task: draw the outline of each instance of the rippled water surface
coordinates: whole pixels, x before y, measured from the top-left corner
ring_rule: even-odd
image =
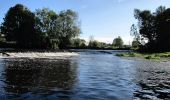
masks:
[[[5,100],[5,99],[26,100],[48,100],[46,99],[55,100],[134,100],[132,99],[141,100],[145,99],[152,100],[159,100],[170,99],[170,60],[160,61],[151,61],[142,59],[128,58],[120,58],[112,55],[116,53],[113,51],[109,51],[109,53],[104,51],[100,52],[94,51],[88,51],[86,52],[79,52],[79,56],[67,58],[55,59],[38,59],[14,58],[6,58],[0,59],[0,99]]]

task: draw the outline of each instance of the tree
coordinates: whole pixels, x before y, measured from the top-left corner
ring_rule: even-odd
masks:
[[[100,42],[99,42],[96,40],[92,41],[90,41],[88,46],[91,48],[100,48]]]
[[[78,17],[77,13],[75,13],[75,12],[71,10],[66,10],[68,11],[61,11],[59,15],[59,38],[60,42],[59,47],[62,48],[68,48],[71,44],[71,39],[77,36],[81,33],[81,30],[79,26]]]
[[[7,41],[14,41],[16,42],[18,47],[26,48],[30,48],[35,46],[34,44],[36,43],[36,39],[33,37],[36,37],[37,33],[36,35],[36,30],[34,29],[35,25],[35,19],[34,15],[29,9],[24,6],[20,4],[19,4],[15,5],[16,6],[10,8],[7,13],[4,19],[4,23],[3,21],[1,28],[2,34],[4,34]]]
[[[33,13],[28,9],[24,6],[20,4],[18,4],[13,7],[10,8],[5,17],[1,27],[1,33],[4,34],[7,41],[11,41],[16,42],[17,46],[20,48],[34,48],[57,49],[58,47],[62,49],[67,49],[71,44],[71,40],[79,35],[81,32],[79,25],[78,18],[78,14],[71,10],[63,11],[62,11],[58,14],[57,14],[53,11],[48,9],[48,8],[39,9],[34,13]]]
[[[59,23],[59,19],[58,19],[59,17],[54,11],[50,10],[47,8],[42,8],[44,9],[40,9],[36,10],[35,14],[36,18],[36,30],[38,30],[42,37],[42,40],[41,40],[43,44],[42,45],[44,44],[44,47],[49,48],[55,49],[58,48],[59,42],[59,28],[60,30]]]
[[[49,48],[50,48],[54,49],[60,47],[58,48],[64,49],[69,48],[67,47],[71,46],[71,40],[75,37],[79,35],[81,31],[79,26],[78,23],[78,17],[76,13],[71,10],[63,11],[62,11],[58,14],[57,14],[53,11],[46,8],[42,9],[43,10],[38,9],[35,14],[36,16],[36,29],[39,30],[41,31],[39,32],[43,35],[45,42],[46,46]]]
[[[132,24],[130,31],[130,35],[133,36],[134,36],[134,40],[139,42],[140,44],[142,40],[142,38],[140,37],[140,33],[138,31],[137,26],[134,25],[136,24]]]
[[[99,47],[102,48],[108,48],[109,45],[108,44],[103,42],[99,42]]]
[[[91,35],[89,38],[89,42],[88,47],[93,48],[100,48],[100,42],[96,40],[93,39],[95,38]]]
[[[133,40],[132,43],[132,47],[134,48],[138,48],[140,45],[139,41],[135,40]]]
[[[94,39],[95,38],[91,35],[89,38],[89,42],[88,47],[93,49],[93,48],[97,49],[95,48],[102,48],[102,49],[110,47],[108,46],[110,45],[103,42],[100,42]]]
[[[123,47],[123,41],[121,37],[119,35],[117,39],[116,37],[113,41],[112,45],[116,47],[121,48]]]
[[[135,15],[134,15],[137,20],[138,18],[139,23],[138,21],[139,31],[141,36],[148,39],[149,43],[151,43],[153,45],[155,43],[155,39],[157,35],[155,34],[156,32],[155,27],[155,23],[154,19],[155,21],[155,16],[149,11],[148,10],[142,11],[136,9],[135,11]]]
[[[159,51],[157,52],[164,51],[169,51],[170,49],[170,27],[169,29],[170,25],[170,8],[166,9],[166,8],[161,6],[157,8],[156,12],[151,13],[149,10],[139,11],[141,10],[135,9],[135,13],[134,15],[135,17],[138,21],[139,34],[136,35],[139,37],[141,37],[148,41],[147,42],[144,46],[145,49],[149,51]]]
[[[156,23],[155,27],[156,25],[156,31],[157,29],[156,33],[157,35],[156,42],[156,48],[160,51],[169,51],[170,49],[170,8],[166,9],[164,7],[160,7],[157,9],[157,13],[155,21]]]
[[[73,45],[71,46],[79,48],[81,47],[85,47],[86,45],[86,41],[84,39],[76,38],[77,39],[73,39]]]

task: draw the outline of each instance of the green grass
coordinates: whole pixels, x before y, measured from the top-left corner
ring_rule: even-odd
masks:
[[[131,52],[127,53],[122,53],[116,54],[116,56],[123,57],[139,57],[147,59],[155,59],[159,60],[161,58],[170,57],[170,52],[158,53],[138,53]]]
[[[129,52],[131,53],[122,53],[116,54],[116,56],[123,57],[140,57],[142,55],[138,53]]]
[[[165,52],[163,53],[159,53],[155,54],[161,57],[170,57],[170,52]]]
[[[160,59],[160,57],[158,56],[152,55],[148,55],[143,58],[148,59]]]

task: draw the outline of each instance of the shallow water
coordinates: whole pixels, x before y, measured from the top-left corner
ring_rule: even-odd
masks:
[[[79,51],[79,56],[69,58],[65,59],[44,59],[8,58],[0,59],[0,99],[6,100],[4,99],[27,100],[45,100],[49,99],[58,100],[124,100],[143,99],[151,99],[155,100],[164,99],[170,99],[170,62],[151,61],[142,59],[121,58],[112,55],[118,52],[112,51],[107,52],[105,51]]]

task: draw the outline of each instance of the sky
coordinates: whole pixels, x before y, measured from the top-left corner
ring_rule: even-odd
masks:
[[[79,22],[80,20],[82,33],[79,37],[88,41],[89,37],[93,35],[94,39],[102,42],[112,43],[113,39],[119,36],[121,36],[124,41],[125,44],[129,44],[133,39],[133,38],[130,34],[130,28],[133,23],[136,24],[137,20],[135,20],[134,16],[133,16],[135,8],[143,10],[147,9],[148,10],[155,11],[156,8],[160,6],[160,5],[165,6],[168,8],[170,7],[170,0],[0,0],[0,23],[2,23],[5,15],[9,9],[10,7],[14,6],[19,3],[24,5],[32,11],[34,12],[36,9],[47,8],[53,10],[57,13],[63,10],[71,9],[78,13],[79,17]]]

